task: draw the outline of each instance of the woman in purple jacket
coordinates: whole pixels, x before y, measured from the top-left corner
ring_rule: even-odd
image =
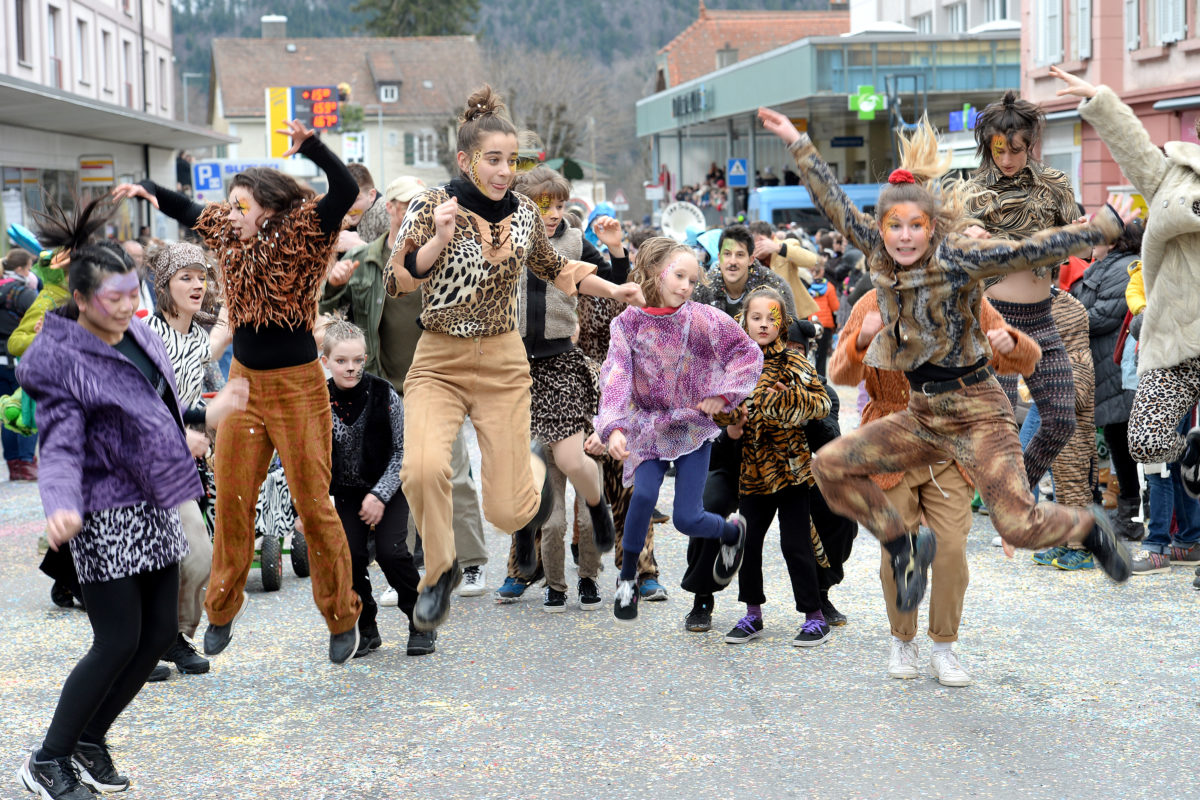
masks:
[[[160,338],[134,317],[139,301],[140,283],[132,261],[118,247],[88,242],[105,221],[92,203],[73,221],[58,211],[44,221],[42,241],[70,252],[69,285],[74,302],[44,318],[43,328],[17,367],[18,380],[37,403],[43,468],[39,484],[51,548],[69,543],[94,633],[94,644],[68,676],[43,745],[26,759],[19,773],[27,789],[49,800],[91,798],[88,787],[97,792],[122,791],[130,781],[115,770],[104,739],[111,725],[136,695],[177,634],[178,563],[188,550],[176,507],[203,494],[191,453],[201,442],[190,443],[184,429],[185,412],[180,408],[171,363]],[[246,396],[245,385],[222,392],[207,409],[206,422],[213,426]]]

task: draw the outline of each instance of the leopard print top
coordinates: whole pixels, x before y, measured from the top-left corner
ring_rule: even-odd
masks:
[[[460,204],[454,236],[426,275],[417,279],[404,265],[405,256],[435,237],[434,210],[450,196],[442,187],[427,190],[411,201],[386,269],[386,286],[389,296],[398,297],[421,288],[423,305],[419,323],[426,330],[463,338],[500,335],[517,329],[519,282],[524,268],[572,296],[579,281],[596,270],[594,265],[561,257],[548,240],[536,204],[524,195],[516,195],[519,207],[511,216],[493,224]]]

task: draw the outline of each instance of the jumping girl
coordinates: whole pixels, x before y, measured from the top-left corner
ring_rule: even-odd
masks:
[[[903,168],[893,172],[876,205],[879,221],[859,211],[846,196],[807,135],[798,132],[787,117],[765,107],[758,112],[764,126],[788,145],[818,207],[850,243],[867,254],[883,325],[866,350],[865,363],[874,367],[904,371],[912,389],[907,409],[871,423],[826,445],[813,460],[813,473],[831,508],[858,520],[880,540],[889,553],[901,613],[915,609],[924,593],[927,569],[937,550],[932,533],[915,531],[869,476],[876,473],[901,472],[953,458],[966,469],[990,508],[999,535],[1017,547],[1036,548],[1067,542],[1083,542],[1114,580],[1125,581],[1130,575],[1129,555],[1116,540],[1103,509],[1084,510],[1033,501],[1009,404],[987,363],[992,349],[980,326],[983,279],[1061,262],[1070,254],[1119,237],[1124,223],[1107,205],[1091,223],[1041,231],[1027,239],[1011,241],[973,239],[960,233],[971,222],[963,207],[971,189],[964,182],[939,183],[947,162],[938,152],[936,135],[926,120],[909,136],[901,136]]]
[[[622,563],[613,611],[618,622],[631,623],[637,618],[636,579],[638,558],[665,473],[673,460],[677,469],[673,518],[675,527],[686,535],[722,541],[721,551],[713,566],[714,581],[726,586],[739,569],[747,535],[745,521],[738,513],[724,519],[703,509],[702,498],[712,441],[721,431],[711,416],[736,407],[753,391],[762,368],[762,351],[737,323],[723,311],[689,300],[703,273],[690,247],[663,236],[646,240],[638,251],[632,278],[640,284],[649,307],[627,309],[612,322],[609,351],[601,373],[602,396],[594,430],[614,458],[624,461],[623,481],[634,488],[625,520]]]

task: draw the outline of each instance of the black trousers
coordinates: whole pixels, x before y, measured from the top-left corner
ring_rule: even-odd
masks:
[[[747,523],[747,539],[744,558],[738,577],[739,587],[738,601],[752,605],[762,605],[766,600],[763,587],[762,559],[766,533],[775,516],[779,515],[780,545],[792,586],[796,610],[802,613],[820,610],[820,594],[817,572],[817,565],[810,533],[809,494],[807,485],[789,487],[768,495],[742,495],[739,508]]]
[[[1130,454],[1128,442],[1128,421],[1117,423],[1113,423],[1103,426],[1105,440],[1108,445],[1113,469],[1116,474],[1119,486],[1119,497],[1130,502],[1140,501],[1140,486],[1137,469],[1137,464]]]
[[[833,338],[837,331],[830,329],[825,329],[822,334],[816,341],[816,349],[814,361],[814,366],[817,372],[818,376],[825,377],[827,363],[831,350]]]
[[[95,744],[103,743],[110,727],[141,689],[160,658],[175,641],[178,630],[179,569],[176,564],[162,569],[104,582],[83,584],[81,588],[94,635],[92,646],[67,677],[38,758],[43,760],[70,755],[80,740]]]
[[[363,604],[358,626],[361,634],[373,634],[378,632],[376,620],[379,607],[373,597],[369,573],[370,556],[369,541],[373,535],[375,542],[375,557],[389,585],[398,593],[398,606],[409,619],[409,633],[416,631],[411,622],[420,577],[406,543],[409,508],[402,491],[398,491],[387,505],[380,523],[372,528],[358,517],[362,502],[368,491],[334,494],[335,508],[344,528],[350,549],[353,585]]]
[[[816,484],[809,487],[809,513],[813,524],[821,540],[829,563],[829,567],[818,565],[818,579],[821,593],[827,593],[831,587],[841,583],[844,578],[844,565],[851,555],[853,544],[859,529],[858,522],[833,512],[829,507]]]

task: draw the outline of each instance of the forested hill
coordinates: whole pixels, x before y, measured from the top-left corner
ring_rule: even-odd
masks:
[[[699,0],[579,0],[570,4],[557,0],[480,0],[477,18],[463,30],[477,33],[485,47],[551,49],[606,64],[631,58],[644,59],[646,73],[652,72],[653,54],[696,19]],[[367,35],[367,23],[373,14],[356,12],[357,0],[174,0],[175,55],[181,65],[178,72],[208,72],[212,38],[260,36],[260,17],[268,13],[288,16],[288,34],[297,37],[326,37]],[[708,0],[709,9],[795,9],[828,7],[824,0]],[[405,5],[413,0],[373,0],[372,4],[381,7]],[[437,2],[439,6],[451,10],[458,2]]]

